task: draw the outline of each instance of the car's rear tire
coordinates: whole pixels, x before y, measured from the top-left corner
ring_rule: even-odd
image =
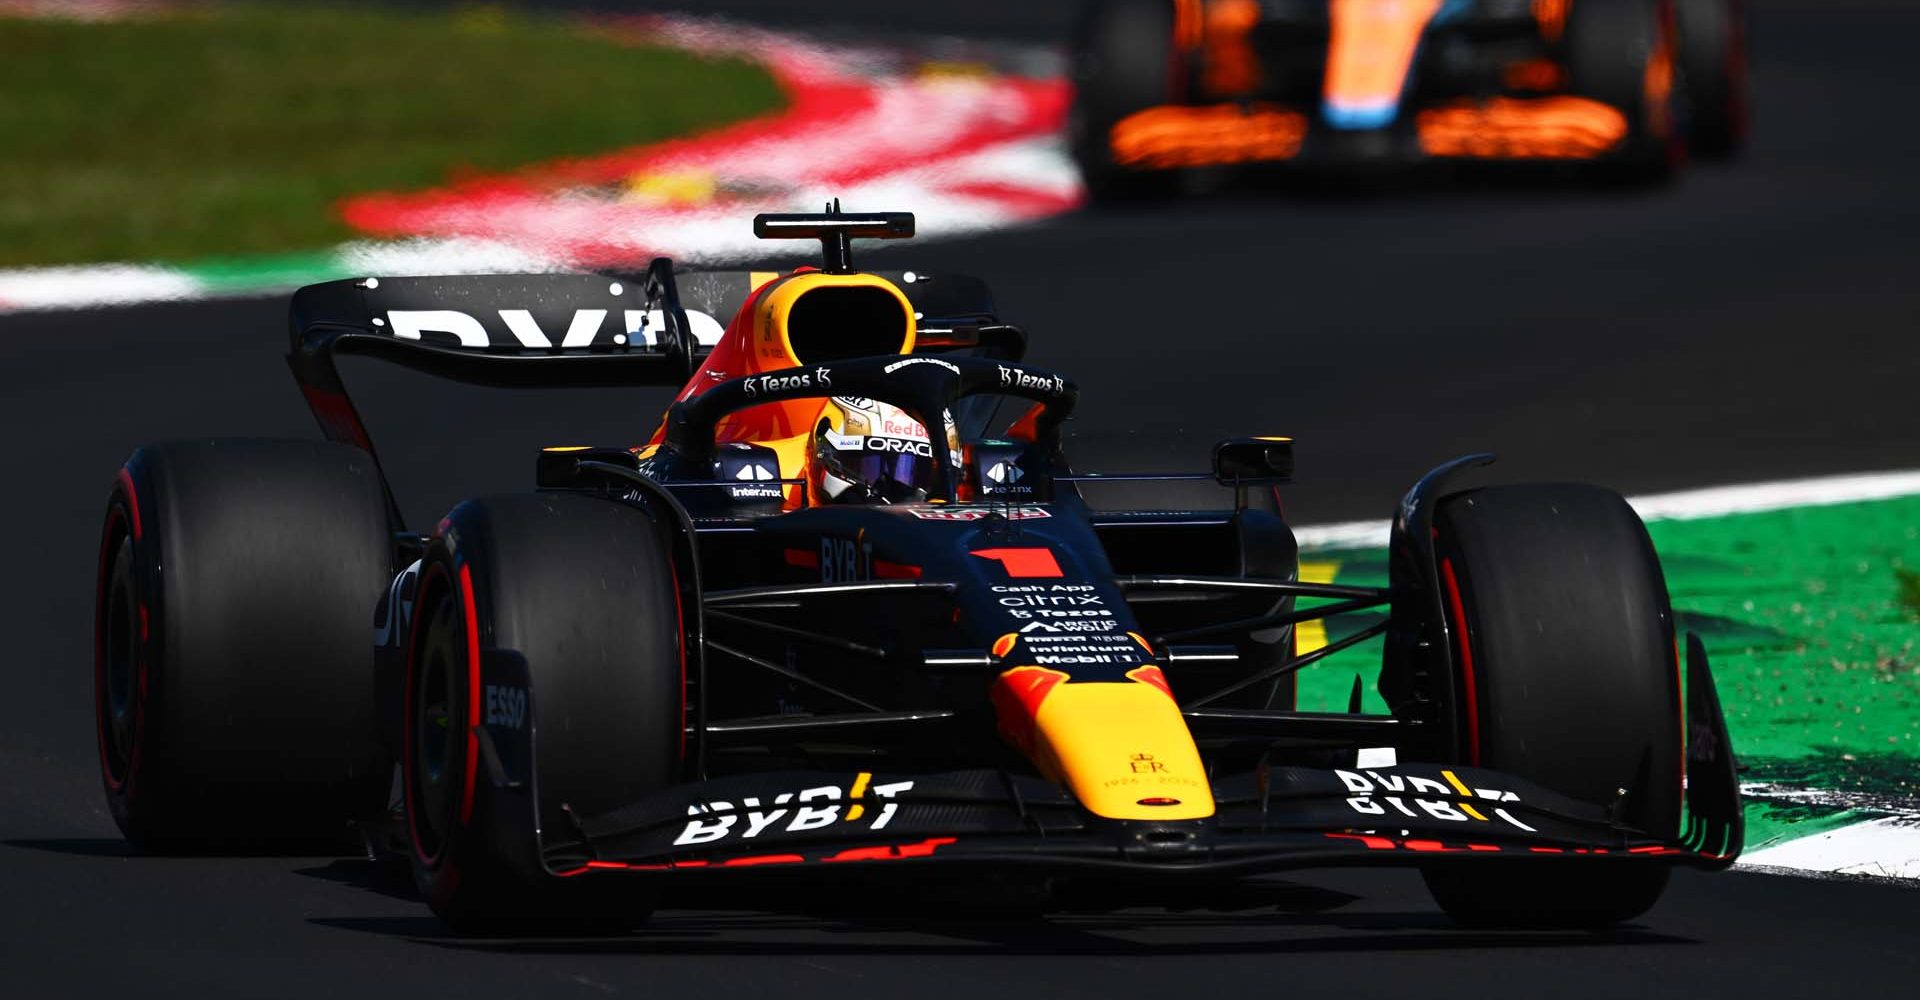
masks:
[[[1093,201],[1108,204],[1149,200],[1174,194],[1181,181],[1178,171],[1139,169],[1117,163],[1111,139],[1113,127],[1131,114],[1153,107],[1179,103],[1184,87],[1184,70],[1174,39],[1174,6],[1171,0],[1096,0],[1084,7],[1077,25],[1073,48],[1074,99],[1069,113],[1069,145]]]
[[[403,800],[416,882],[435,913],[457,931],[472,933],[570,931],[639,922],[651,911],[652,895],[630,875],[562,877],[549,870],[538,848],[571,839],[575,818],[590,818],[664,788],[678,778],[684,743],[684,673],[681,593],[670,553],[647,513],[613,500],[549,492],[467,501],[452,511],[425,553],[408,646],[402,748]],[[511,650],[525,660],[534,803],[496,788],[488,779],[475,735],[479,661],[484,650]]]
[[[1747,11],[1743,0],[1676,0],[1679,67],[1688,106],[1687,138],[1689,153],[1704,159],[1731,159],[1743,151],[1747,136],[1749,104]]]
[[[1674,100],[1675,33],[1672,0],[1575,0],[1569,10],[1565,39],[1571,87],[1576,94],[1607,104],[1625,115],[1627,128],[1623,142],[1595,164],[1599,178],[1629,183],[1655,183],[1669,178],[1684,159],[1685,147],[1678,126]]]
[[[392,551],[385,494],[370,454],[327,442],[215,440],[141,447],[124,465],[111,490],[102,538],[96,594],[95,718],[105,794],[115,822],[136,848],[158,851],[348,839],[351,819],[378,814],[390,789],[393,766],[376,733],[371,630],[376,603],[389,577]]]
[[[1449,496],[1439,504],[1435,521],[1441,576],[1459,681],[1456,696],[1464,762],[1514,774],[1581,801],[1619,807],[1620,821],[1656,837],[1677,837],[1682,797],[1680,688],[1671,609],[1661,569],[1643,524],[1625,501],[1611,491],[1581,484],[1491,487]],[[1635,917],[1656,903],[1667,882],[1667,866],[1644,859],[1531,859],[1429,868],[1426,881],[1443,910],[1466,924],[1550,927],[1601,926]]]

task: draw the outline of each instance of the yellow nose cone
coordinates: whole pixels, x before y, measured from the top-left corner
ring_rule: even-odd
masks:
[[[1046,775],[1065,784],[1088,811],[1105,818],[1132,820],[1184,820],[1210,817],[1216,810],[1202,762],[1179,708],[1163,686],[1136,679],[1127,681],[1035,684],[1035,680],[1049,674],[1064,681],[1064,676],[1042,668],[1020,667],[1002,674],[1001,682],[1013,696],[995,698],[1003,716],[1002,727]],[[1026,720],[1007,719],[1007,712],[1024,713]],[[1159,681],[1158,668],[1151,669],[1153,680]]]

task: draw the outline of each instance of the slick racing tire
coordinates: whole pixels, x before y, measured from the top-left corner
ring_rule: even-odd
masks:
[[[638,923],[651,910],[652,898],[631,875],[563,877],[561,871],[585,866],[575,823],[632,803],[678,779],[684,744],[684,637],[678,576],[660,531],[645,511],[613,500],[563,492],[469,500],[452,510],[424,554],[406,661],[401,756],[404,813],[415,880],[434,912],[456,931],[476,934],[570,932]],[[482,675],[482,659],[505,652],[524,662],[523,675],[504,679]],[[491,771],[501,759],[515,770],[511,784],[494,780]],[[555,863],[571,844],[579,860]]]
[[[1672,614],[1662,572],[1641,520],[1616,493],[1592,486],[1555,484],[1493,487],[1456,494],[1440,502],[1435,521],[1442,587],[1457,667],[1457,713],[1465,763],[1510,773],[1585,802],[1618,807],[1620,822],[1658,838],[1677,837],[1682,799],[1681,706]],[[1530,858],[1427,869],[1426,880],[1440,907],[1463,924],[1543,927],[1601,926],[1632,918],[1654,905],[1666,885],[1669,869],[1658,862]]]
[[[1675,0],[1678,35],[1678,66],[1688,108],[1687,137],[1689,153],[1704,159],[1730,159],[1738,155],[1746,143],[1749,108],[1748,56],[1748,16],[1744,0]]]
[[[1175,45],[1174,0],[1094,0],[1082,10],[1076,29],[1073,50],[1075,94],[1069,114],[1069,144],[1093,202],[1109,204],[1156,199],[1174,194],[1181,180],[1178,171],[1132,169],[1115,161],[1111,137],[1114,126],[1130,115],[1149,108],[1178,103],[1184,90],[1184,66]]]
[[[150,445],[139,450],[123,465],[110,492],[99,554],[95,622],[95,719],[103,781],[110,810],[122,833],[139,849],[163,851],[348,837],[352,819],[377,815],[385,805],[394,772],[375,728],[371,627],[376,604],[390,574],[391,546],[386,498],[372,456],[352,447],[326,442],[219,440]]]
[[[1625,115],[1627,132],[1619,146],[1596,163],[1600,179],[1636,183],[1655,183],[1669,178],[1684,158],[1685,148],[1675,110],[1675,30],[1671,0],[1573,0],[1564,34],[1571,87],[1576,94],[1609,105]]]

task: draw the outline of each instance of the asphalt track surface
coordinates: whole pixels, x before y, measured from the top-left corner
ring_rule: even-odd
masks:
[[[1920,232],[1920,137],[1909,127],[1920,90],[1911,55],[1920,10],[1889,3],[1763,4],[1760,14],[1760,119],[1750,160],[1653,193],[1582,192],[1551,184],[1428,183],[1411,192],[1335,198],[1234,187],[1185,204],[1076,216],[1030,230],[921,247],[888,263],[983,273],[997,286],[1005,315],[1035,332],[1033,360],[1074,373],[1087,387],[1078,440],[1083,466],[1194,467],[1216,435],[1289,432],[1302,440],[1292,511],[1304,522],[1386,515],[1400,490],[1430,464],[1469,449],[1499,450],[1501,478],[1584,478],[1633,492],[1916,464],[1914,235]],[[101,802],[89,719],[91,583],[101,502],[115,465],[142,440],[210,435],[305,436],[315,433],[282,364],[284,303],[256,300],[0,317],[0,427],[7,443],[4,708],[0,737],[0,997],[451,995],[861,996],[1438,995],[1906,995],[1920,970],[1920,897],[1897,885],[1683,872],[1664,901],[1637,924],[1607,936],[1464,932],[1436,915],[1414,876],[1393,872],[1310,873],[1269,887],[1269,905],[1238,913],[1151,908],[1035,921],[977,919],[936,906],[864,906],[840,890],[664,912],[646,933],[612,940],[471,942],[445,937],[400,879],[356,858],[127,858]],[[535,447],[559,441],[624,441],[643,433],[656,405],[647,393],[490,393],[359,366],[350,371],[412,519],[424,524],[461,495],[527,486]],[[1057,32],[1063,13],[1037,4],[988,3],[940,23],[1029,38]]]

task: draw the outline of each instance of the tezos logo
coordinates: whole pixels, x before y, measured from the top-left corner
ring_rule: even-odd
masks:
[[[806,373],[787,375],[765,375],[747,378],[743,384],[745,395],[751,398],[766,393],[800,389],[831,388],[832,382],[829,367],[818,367],[810,374]]]
[[[1058,375],[1040,376],[1002,365],[997,365],[1001,385],[1043,391],[1057,395],[1063,393],[1065,388],[1064,379]]]

